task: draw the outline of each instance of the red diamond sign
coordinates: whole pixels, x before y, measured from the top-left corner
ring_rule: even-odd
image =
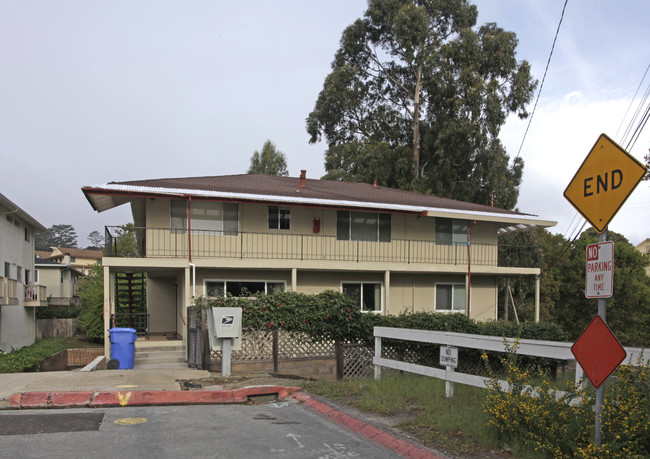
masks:
[[[607,325],[599,315],[597,314],[570,349],[594,387],[598,388],[618,366],[625,358],[627,354],[623,347]]]

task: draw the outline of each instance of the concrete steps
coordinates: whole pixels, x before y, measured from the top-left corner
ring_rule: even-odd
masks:
[[[175,344],[166,343],[159,345],[148,343],[145,347],[144,345],[138,346],[136,341],[134,361],[134,368],[138,369],[155,368],[165,368],[169,366],[179,367],[186,366],[186,360],[187,354],[185,346],[181,344]]]

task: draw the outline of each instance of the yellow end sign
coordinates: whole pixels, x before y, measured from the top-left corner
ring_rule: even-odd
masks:
[[[602,133],[564,192],[565,197],[599,233],[603,232],[611,220],[634,189],[646,174],[647,168],[624,150],[606,135]]]

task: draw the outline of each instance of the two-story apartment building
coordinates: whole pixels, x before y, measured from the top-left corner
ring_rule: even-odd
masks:
[[[35,283],[34,256],[34,233],[45,231],[45,227],[6,197],[0,193],[0,349],[6,353],[34,343],[35,339],[35,306],[43,306],[47,305],[45,288]]]
[[[51,247],[52,251],[48,259],[55,262],[67,265],[86,275],[94,265],[101,261],[103,254],[102,250],[56,247]]]
[[[47,289],[48,301],[48,305],[70,305],[73,299],[77,297],[77,286],[79,281],[84,275],[83,273],[69,264],[57,262],[48,258],[46,259],[36,257],[35,261],[36,277],[39,284]]]
[[[103,260],[105,280],[105,322],[108,329],[115,306],[115,273],[146,273],[148,326],[150,332],[174,332],[184,339],[187,307],[199,296],[218,297],[280,290],[315,293],[328,289],[346,292],[358,299],[360,308],[368,313],[395,314],[405,310],[465,314],[476,320],[497,319],[497,278],[507,276],[539,276],[536,248],[499,246],[499,234],[555,225],[536,216],[502,209],[367,184],[306,179],[304,171],[300,178],[257,175],[240,175],[113,182],[81,189],[98,213],[128,203],[131,207],[136,244],[127,244],[126,231],[108,227],[106,254]]]

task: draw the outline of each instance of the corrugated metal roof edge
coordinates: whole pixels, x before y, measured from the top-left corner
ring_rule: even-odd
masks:
[[[90,193],[94,190],[99,191],[103,190],[127,193],[135,193],[163,195],[181,197],[190,195],[196,196],[220,198],[234,200],[239,199],[257,201],[271,201],[280,203],[310,205],[333,206],[380,209],[414,213],[442,213],[502,219],[512,222],[519,220],[530,221],[535,221],[538,226],[553,226],[558,222],[542,220],[536,215],[517,213],[505,213],[454,209],[371,202],[340,200],[332,200],[316,198],[295,197],[261,194],[224,192],[201,190],[154,187],[144,187],[116,184],[107,184],[100,186],[83,188],[84,193]]]

